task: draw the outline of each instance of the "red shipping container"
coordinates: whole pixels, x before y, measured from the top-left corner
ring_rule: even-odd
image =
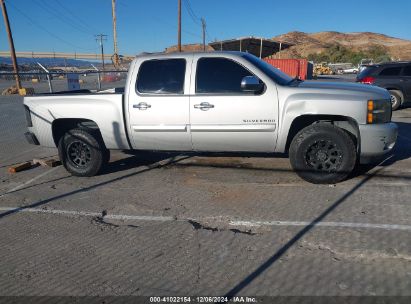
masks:
[[[290,76],[294,78],[296,77],[302,80],[306,80],[307,79],[308,69],[308,61],[305,59],[272,59],[266,58],[265,61],[275,67],[279,69]]]

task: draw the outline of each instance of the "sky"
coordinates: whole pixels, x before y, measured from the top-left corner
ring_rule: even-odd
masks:
[[[387,35],[411,40],[411,0],[377,0],[371,1],[349,0],[233,0],[182,0],[182,43],[200,43],[202,39],[199,18],[204,17],[207,25],[207,41],[220,40],[248,36],[253,36],[269,38],[291,31],[315,32],[324,31],[357,32],[365,31],[382,33]],[[108,35],[104,45],[106,53],[113,52],[113,35],[111,13],[111,0],[6,0],[16,51],[98,53],[99,47],[94,35],[102,33]],[[117,25],[119,54],[132,55],[142,52],[150,52],[163,51],[166,47],[177,44],[177,0],[117,0]],[[0,51],[9,50],[4,24],[1,20],[0,25]]]

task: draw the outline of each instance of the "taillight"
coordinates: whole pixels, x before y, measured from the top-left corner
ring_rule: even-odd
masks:
[[[370,85],[374,83],[375,82],[375,78],[370,76],[367,76],[363,78],[358,80],[358,82],[365,84],[370,84]]]

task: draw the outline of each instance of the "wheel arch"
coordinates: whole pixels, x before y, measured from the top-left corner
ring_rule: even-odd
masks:
[[[77,118],[60,118],[62,119],[57,119],[52,122],[52,132],[53,140],[56,146],[57,147],[60,140],[63,135],[70,130],[76,128],[82,128],[91,130],[99,135],[104,142],[102,135],[98,126],[96,122],[92,120]]]
[[[359,127],[357,121],[350,117],[338,115],[327,115],[323,114],[319,115],[313,114],[306,114],[297,117],[292,121],[287,137],[285,148],[285,152],[288,153],[292,141],[299,131],[308,126],[317,123],[327,123],[332,124],[346,131],[353,140],[355,145],[357,149],[357,153],[360,153],[360,143],[361,143]]]

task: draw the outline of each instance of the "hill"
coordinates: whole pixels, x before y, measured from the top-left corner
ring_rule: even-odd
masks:
[[[202,52],[203,50],[203,45],[201,44],[185,44],[181,46],[183,52]],[[177,45],[172,45],[174,46],[167,47],[165,50],[166,54],[167,53],[177,52],[178,48]],[[207,45],[206,48],[207,51],[213,51],[213,49],[211,46]]]
[[[333,47],[340,47],[348,49],[354,52],[371,52],[375,49],[383,50],[393,60],[411,60],[411,41],[376,33],[366,32],[345,33],[330,31],[314,33],[307,33],[295,31],[273,37],[274,40],[289,42],[296,44],[290,48],[281,52],[281,58],[303,57],[307,58],[310,55],[323,53]]]

